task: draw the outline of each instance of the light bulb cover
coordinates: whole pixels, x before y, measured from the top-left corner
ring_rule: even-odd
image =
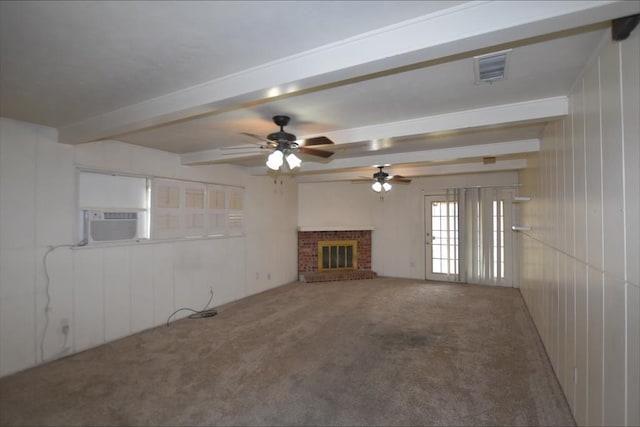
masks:
[[[293,153],[289,153],[286,157],[287,162],[289,166],[289,169],[293,169],[297,167],[300,167],[301,163],[301,159],[300,159]]]
[[[372,186],[373,191],[377,192],[381,192],[383,187],[381,183],[378,181],[377,181],[373,183]]]
[[[267,167],[268,167],[273,170],[277,170],[282,166],[283,162],[283,153],[279,150],[275,150],[274,152],[269,155],[266,163]]]
[[[387,182],[385,182],[382,184],[382,188],[385,190],[383,191],[389,191],[392,187],[392,185]]]

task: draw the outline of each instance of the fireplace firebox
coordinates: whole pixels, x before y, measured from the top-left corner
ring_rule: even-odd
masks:
[[[357,270],[357,240],[339,240],[335,241],[318,241],[318,271],[322,272],[333,271],[338,271]]]

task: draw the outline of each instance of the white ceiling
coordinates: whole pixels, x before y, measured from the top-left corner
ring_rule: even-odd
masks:
[[[264,136],[278,129],[270,119],[278,113],[293,117],[286,129],[300,138],[325,135],[336,143],[322,148],[336,152],[328,161],[306,156],[297,180],[353,179],[377,164],[391,164],[405,176],[472,171],[505,170],[523,167],[523,153],[537,150],[537,139],[545,121],[567,113],[567,96],[578,75],[601,41],[608,37],[610,20],[640,12],[639,1],[511,1],[246,1],[173,2],[169,1],[31,2],[0,2],[0,115],[58,128],[61,143],[77,144],[109,138],[180,154],[185,164],[232,163],[248,168],[249,173],[266,174],[265,151],[244,132]],[[511,48],[506,80],[492,84],[474,85],[473,56]],[[496,164],[483,165],[482,156],[498,156]]]

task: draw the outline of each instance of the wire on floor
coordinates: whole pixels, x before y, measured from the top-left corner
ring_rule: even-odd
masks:
[[[213,298],[213,292],[214,291],[210,290],[210,297],[204,309],[199,311],[189,308],[181,308],[175,311],[169,316],[165,325],[169,326],[170,320],[176,314],[181,311],[190,311],[194,313],[190,315],[189,314],[188,318],[193,319],[212,317],[218,314],[216,309],[208,309],[209,305]]]
[[[66,247],[70,248],[84,246],[88,243],[84,240],[77,244],[62,244],[53,246],[49,246],[43,257],[43,265],[46,282],[45,283],[45,289],[46,301],[44,310],[45,316],[45,321],[40,343],[40,348],[41,362],[45,362],[44,351],[44,343],[49,323],[49,316],[51,299],[50,292],[50,277],[48,272],[47,259],[48,255],[55,250],[62,247]],[[65,335],[65,340],[63,345],[63,349],[66,348],[68,335],[68,331]]]

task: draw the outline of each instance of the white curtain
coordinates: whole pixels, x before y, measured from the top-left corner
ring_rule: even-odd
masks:
[[[511,235],[511,203],[513,188],[470,188],[462,189],[456,192],[459,207],[460,257],[459,281],[474,284],[507,285],[510,279],[511,261],[510,245]]]
[[[447,252],[451,259],[457,260],[457,263],[451,263],[448,269],[447,280],[460,282],[462,273],[461,254],[462,249],[461,242],[463,240],[460,227],[460,201],[464,190],[456,188],[454,189],[447,189],[446,194],[446,204],[447,210],[446,215],[447,219],[446,236],[445,241],[447,244]],[[451,268],[451,264],[455,264],[456,268]],[[455,222],[456,217],[458,219],[456,224]]]

